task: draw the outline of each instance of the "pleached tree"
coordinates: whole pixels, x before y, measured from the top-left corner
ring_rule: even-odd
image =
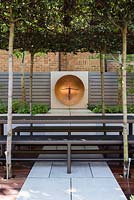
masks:
[[[14,39],[15,25],[18,21],[22,19],[22,13],[20,12],[21,8],[20,6],[24,5],[24,2],[22,2],[22,5],[18,5],[20,4],[14,1],[1,1],[0,6],[0,10],[2,21],[2,23],[5,23],[9,29],[9,41],[7,49],[8,49],[8,67],[9,71],[8,86],[8,111],[7,130],[7,142],[5,156],[6,154],[6,167],[7,171],[6,175],[7,179],[12,177],[12,169],[11,160],[12,142],[12,106],[13,88],[13,49]]]
[[[126,82],[126,69],[127,65],[126,65],[127,45],[127,34],[130,29],[130,28],[134,22],[134,11],[133,13],[134,2],[131,0],[122,0],[124,1],[117,0],[119,1],[115,0],[107,1],[95,0],[96,10],[97,8],[97,14],[102,20],[107,21],[114,25],[115,29],[120,31],[122,39],[122,51],[121,49],[122,55],[122,95],[123,115],[123,136],[124,156],[124,169],[123,171],[124,177],[127,177],[128,171],[128,164],[129,160],[128,149],[128,137],[127,118],[127,101]]]
[[[16,33],[15,29],[21,29],[21,31],[25,31],[23,30],[26,25],[35,21],[36,21],[36,18],[33,18],[31,15],[32,12],[38,9],[38,4],[36,8],[35,6],[36,0],[35,1],[29,0],[19,2],[13,0],[5,1],[4,0],[0,2],[0,14],[1,20],[0,20],[2,25],[5,24],[8,28],[9,26],[9,42],[7,48],[5,45],[5,49],[8,49],[8,67],[9,71],[8,88],[8,113],[7,132],[7,138],[6,153],[5,151],[6,157],[6,170],[7,174],[6,175],[7,179],[12,177],[12,165],[11,161],[12,143],[12,108],[13,88],[13,59],[14,39],[14,34]]]
[[[46,33],[46,29],[53,31],[54,25],[50,24],[50,22],[54,24],[53,20],[53,14],[52,9],[58,8],[57,5],[58,1],[40,0],[42,1],[32,0],[25,0],[20,1],[10,0],[0,0],[0,22],[3,28],[5,25],[7,28],[6,34],[9,30],[9,41],[7,46],[5,45],[3,37],[0,37],[2,42],[1,47],[4,49],[8,49],[8,64],[9,68],[8,95],[8,109],[7,138],[6,153],[5,151],[6,157],[6,169],[7,174],[6,175],[7,179],[12,177],[12,165],[11,161],[12,143],[12,109],[13,87],[13,56],[14,42],[18,33],[21,33],[22,38],[21,38],[25,45],[20,46],[15,43],[15,48],[23,50],[27,50],[31,53],[30,84],[32,88],[32,85],[32,80],[33,68],[34,54],[37,52],[47,50],[45,44],[49,42],[45,37]],[[31,109],[32,111],[32,89],[30,90],[30,95]],[[26,38],[30,37],[30,40],[26,42]],[[40,36],[44,34],[43,40]],[[31,37],[27,36],[30,34]],[[28,45],[30,41],[30,46]],[[22,36],[26,35],[26,37]]]
[[[126,70],[127,64],[126,66],[127,44],[127,38],[128,32],[131,33],[133,28],[134,20],[134,14],[133,10],[134,4],[133,0],[122,0],[124,1],[116,0],[107,1],[101,0],[85,0],[87,1],[82,1],[78,3],[82,5],[81,8],[81,13],[79,16],[75,16],[75,23],[73,24],[73,19],[70,24],[77,26],[78,28],[81,24],[81,26],[85,32],[85,28],[89,34],[98,26],[95,33],[96,39],[95,41],[93,35],[92,37],[87,39],[87,44],[89,41],[89,49],[93,48],[94,51],[95,49],[98,38],[100,39],[101,44],[101,40],[98,34],[99,30],[98,28],[103,32],[103,28],[107,27],[107,31],[109,28],[109,32],[113,32],[113,37],[112,35],[111,41],[114,37],[114,33],[119,35],[117,36],[121,38],[122,38],[122,46],[121,50],[122,58],[122,95],[123,117],[123,134],[124,164],[124,168],[123,173],[125,178],[126,177],[128,173],[128,163],[129,159],[128,150],[128,138],[127,117],[127,102],[126,81]],[[104,46],[108,45],[113,47],[113,48],[118,46],[116,44],[111,46],[112,42],[108,44],[109,39],[108,38],[111,34],[107,33],[107,37],[105,39],[102,35],[102,38],[104,38],[104,43],[103,41]],[[99,20],[99,25],[104,22],[104,26],[99,26],[98,25],[98,21],[96,25],[96,20]],[[97,52],[100,49],[99,46],[96,49]],[[117,43],[117,44],[120,43],[120,38]],[[94,46],[92,45],[93,43],[94,41]]]

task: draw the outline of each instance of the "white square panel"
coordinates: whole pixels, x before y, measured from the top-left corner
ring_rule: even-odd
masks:
[[[82,108],[87,108],[88,100],[88,72],[76,71],[67,71],[63,72],[51,72],[51,108],[79,108],[79,109]],[[62,77],[66,75],[72,75],[76,76],[81,80],[83,84],[85,89],[83,97],[82,97],[78,103],[71,106],[69,106],[65,105],[58,100],[55,94],[55,85],[58,80]]]

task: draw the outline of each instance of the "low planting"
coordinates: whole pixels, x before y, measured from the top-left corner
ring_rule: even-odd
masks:
[[[7,113],[7,105],[5,104],[1,101],[0,102],[0,114],[5,113]]]
[[[22,114],[29,114],[30,112],[30,108],[29,103],[22,103],[22,102],[18,100],[14,100],[12,104],[12,111],[13,113]],[[40,104],[34,103],[32,106],[32,114],[34,114],[32,115],[39,114],[47,113],[49,109],[49,106],[45,104]],[[6,114],[8,109],[7,104],[3,103],[4,102],[0,101],[0,114]]]
[[[120,105],[115,105],[113,106],[105,106],[105,113],[122,113],[123,111],[122,106]],[[95,113],[102,113],[102,106],[99,104],[95,105],[88,105],[88,109]],[[134,113],[134,105],[129,105],[127,106],[128,112],[129,113]]]

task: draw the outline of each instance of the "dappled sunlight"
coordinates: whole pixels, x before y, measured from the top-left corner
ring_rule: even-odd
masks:
[[[27,199],[31,197],[30,193],[27,191],[21,191],[19,194],[18,200],[19,198],[20,200],[22,196],[23,199]]]
[[[38,190],[35,191],[30,189],[29,191],[21,191],[17,199],[18,200],[29,200],[36,199],[41,198],[39,199],[44,199],[48,198],[49,199],[53,199],[54,200],[55,198],[53,194],[50,194],[46,192],[42,192]]]
[[[22,189],[19,194],[17,200],[30,200],[34,199],[47,200],[47,199],[51,200],[60,199],[61,195],[63,198],[65,194],[65,197],[68,192],[69,194],[69,190],[65,190],[59,187],[58,190],[54,191],[54,187],[52,186],[53,187],[49,189],[51,190],[46,189],[44,185],[44,188],[40,189],[42,190],[36,190],[29,188],[31,189],[27,189],[27,191]]]
[[[71,193],[76,193],[77,191],[77,189],[75,188],[71,188],[66,191],[66,192],[70,194]]]
[[[43,192],[42,194],[47,197],[52,196],[50,194],[46,193]]]
[[[121,191],[121,188],[117,187],[114,189],[117,191]]]

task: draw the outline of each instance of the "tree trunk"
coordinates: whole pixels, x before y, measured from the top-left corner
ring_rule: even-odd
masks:
[[[9,41],[9,56],[8,61],[9,71],[8,88],[8,117],[7,121],[8,119],[7,126],[7,138],[6,153],[5,151],[6,155],[6,171],[7,169],[6,177],[7,179],[12,177],[12,169],[11,158],[12,142],[12,104],[13,88],[13,49],[14,33],[14,24],[13,20],[10,24]]]
[[[33,80],[33,69],[34,59],[34,55],[35,54],[31,53],[31,60],[30,73],[30,113],[32,116],[32,94]]]
[[[127,23],[125,23],[124,27],[122,29],[122,38],[123,42],[122,51],[122,94],[123,100],[122,98],[123,104],[123,139],[124,155],[124,177],[127,177],[128,169],[128,136],[127,119],[127,100],[126,83],[126,63],[127,47]]]
[[[122,58],[120,53],[119,56],[119,61],[120,67],[118,73],[118,105],[122,106],[121,105],[123,104],[122,99]]]
[[[23,52],[22,56],[21,69],[21,85],[22,99],[22,103],[25,104],[26,102],[26,94],[25,81],[25,63],[24,62],[25,52]]]
[[[122,106],[121,105],[123,104],[122,99],[122,73],[121,69],[118,73],[118,105]]]
[[[104,55],[101,51],[100,54],[100,66],[101,80],[101,99],[102,113],[104,116],[105,112],[105,108],[104,93]]]

